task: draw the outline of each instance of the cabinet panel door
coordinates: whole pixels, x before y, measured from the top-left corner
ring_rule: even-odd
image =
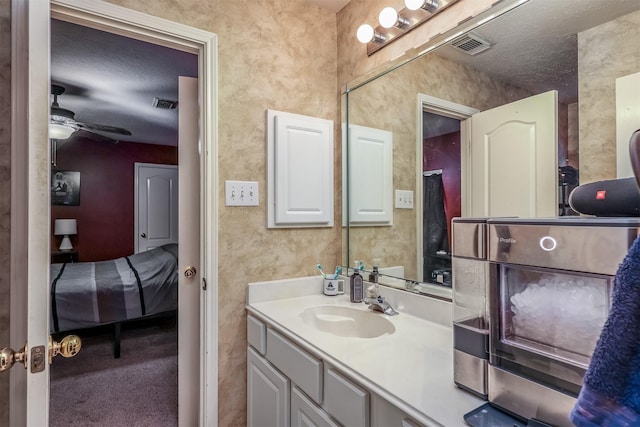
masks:
[[[327,413],[313,403],[310,399],[305,396],[303,392],[294,386],[291,395],[291,427],[339,427],[339,424],[335,423]]]
[[[248,347],[247,352],[247,423],[249,427],[262,427],[266,426],[281,427],[290,427],[290,386],[289,379],[284,376],[259,355],[252,348]]]
[[[349,220],[351,225],[393,225],[393,134],[389,131],[354,125],[349,125],[349,145],[348,149],[349,173]],[[345,188],[342,194],[346,194]],[[344,217],[346,222],[346,211]]]
[[[333,140],[334,136],[333,121],[329,120],[272,110],[267,111],[268,174],[268,190],[267,194],[268,212],[268,228],[287,227],[304,227],[333,226],[334,183],[333,178],[334,157]]]

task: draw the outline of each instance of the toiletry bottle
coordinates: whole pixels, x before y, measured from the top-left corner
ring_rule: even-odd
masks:
[[[353,303],[361,303],[363,300],[363,279],[359,272],[359,262],[355,260],[354,267],[354,271],[350,279],[350,301]]]
[[[378,258],[373,260],[373,265],[372,270],[369,274],[368,281],[372,283],[378,283],[378,277],[379,273],[378,266],[379,262]]]

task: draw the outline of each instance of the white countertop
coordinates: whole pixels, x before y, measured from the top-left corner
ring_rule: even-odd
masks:
[[[453,380],[453,340],[448,313],[439,313],[448,303],[401,291],[380,287],[380,291],[400,314],[396,316],[388,316],[368,310],[367,305],[350,303],[348,295],[326,296],[321,293],[321,281],[317,278],[300,278],[281,281],[253,283],[249,285],[247,310],[266,321],[283,334],[296,341],[304,348],[338,368],[424,425],[465,426],[463,415],[482,405],[484,401],[456,387]],[[323,305],[344,306],[363,310],[372,316],[384,316],[395,326],[395,332],[374,338],[343,337],[320,331],[304,323],[300,314],[306,309]],[[414,315],[432,311],[435,322]]]

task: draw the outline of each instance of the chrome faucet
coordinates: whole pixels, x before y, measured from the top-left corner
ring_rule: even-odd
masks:
[[[397,315],[399,314],[385,299],[384,297],[378,295],[377,297],[373,298],[365,298],[364,302],[369,305],[369,309],[373,311],[378,311],[390,316]]]

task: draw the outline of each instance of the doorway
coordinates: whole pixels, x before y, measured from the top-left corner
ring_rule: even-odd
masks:
[[[418,104],[419,113],[417,138],[418,170],[416,186],[416,205],[418,240],[417,254],[418,276],[421,281],[432,286],[450,288],[452,284],[451,267],[451,218],[464,215],[464,166],[467,158],[465,154],[468,149],[468,130],[466,120],[479,110],[420,93]]]
[[[216,209],[217,187],[215,130],[216,105],[215,66],[216,36],[210,33],[106,3],[74,0],[56,0],[50,5],[35,5],[12,1],[12,27],[16,29],[12,44],[15,55],[12,61],[12,86],[15,98],[22,102],[13,105],[12,152],[12,195],[12,236],[29,234],[30,240],[12,239],[11,335],[13,342],[27,340],[31,349],[46,344],[49,333],[48,319],[50,310],[48,294],[41,291],[48,281],[49,237],[49,184],[39,171],[48,169],[47,126],[49,111],[49,21],[51,17],[95,28],[108,29],[131,37],[181,49],[197,54],[200,80],[192,92],[200,101],[200,108],[190,112],[196,123],[188,126],[197,132],[201,141],[202,154],[191,170],[197,174],[199,182],[196,188],[200,205],[198,216],[207,232],[190,239],[199,250],[196,256],[187,257],[179,256],[181,260],[192,260],[198,271],[197,275],[191,273],[191,291],[196,291],[198,310],[193,310],[199,318],[191,330],[202,337],[196,359],[180,367],[182,371],[194,371],[201,380],[199,389],[185,397],[193,403],[182,407],[195,408],[195,414],[179,415],[179,425],[208,424],[217,418],[217,366],[215,362],[217,347],[216,296],[217,292]],[[11,423],[17,425],[48,425],[49,367],[45,364],[42,371],[12,370],[10,389]],[[199,286],[200,278],[209,280],[208,292]]]
[[[51,209],[52,222],[58,218],[74,218],[79,232],[73,237],[77,263],[66,265],[56,276],[57,266],[51,267],[56,286],[51,295],[56,338],[72,332],[83,339],[83,351],[73,359],[59,361],[51,366],[50,425],[82,425],[92,422],[101,425],[118,425],[125,420],[136,425],[178,425],[178,339],[177,320],[179,315],[176,247],[178,241],[178,129],[178,108],[155,108],[152,101],[158,99],[177,103],[179,74],[198,78],[198,59],[196,55],[76,24],[53,19],[51,23],[51,83],[66,90],[55,98],[58,106],[73,112],[80,128],[67,139],[56,141],[56,153],[52,173],[72,172],[80,177],[79,200],[73,205],[53,205]],[[86,302],[86,298],[65,288],[65,279],[85,269],[94,269],[85,279],[95,288],[93,317],[100,317],[94,322],[70,321],[73,300]],[[143,177],[145,193],[152,202],[143,205],[153,212],[140,230],[137,215],[141,207],[135,196],[139,194],[138,172],[140,163],[155,166]],[[121,271],[123,258],[131,265],[139,286],[131,286],[126,271],[118,276],[108,274],[112,262]],[[138,235],[143,235],[152,246],[140,249]],[[139,251],[154,255],[143,262]],[[197,343],[183,348],[198,353]],[[160,175],[159,169],[170,171],[170,176]],[[173,274],[162,274],[164,267],[172,270]],[[79,307],[74,317],[81,319]],[[52,236],[53,246],[57,245],[56,236]],[[126,106],[117,104],[126,98]],[[197,142],[190,148],[197,151]],[[153,298],[159,292],[163,298]],[[75,414],[67,417],[69,409]]]

